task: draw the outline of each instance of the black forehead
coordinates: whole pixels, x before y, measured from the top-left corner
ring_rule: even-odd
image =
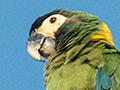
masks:
[[[30,30],[29,35],[30,35],[33,30],[41,26],[42,23],[45,19],[54,14],[57,14],[61,12],[61,10],[55,10],[49,13],[44,15],[45,16],[39,17],[38,17],[32,25]]]
[[[38,17],[32,25],[29,33],[30,35],[32,31],[41,26],[42,22],[49,16],[45,16],[45,15],[41,17]]]

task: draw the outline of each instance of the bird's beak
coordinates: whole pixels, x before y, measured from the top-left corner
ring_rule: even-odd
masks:
[[[47,37],[43,36],[45,35],[38,34],[34,34],[29,37],[26,45],[27,51],[32,58],[39,61],[45,62],[45,60],[43,60],[41,56],[46,57],[47,58],[51,53],[55,52],[55,43],[54,39]]]

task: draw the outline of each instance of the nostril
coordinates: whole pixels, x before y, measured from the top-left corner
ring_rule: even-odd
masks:
[[[37,35],[33,36],[33,41],[39,40],[44,38],[46,36],[44,36],[40,34],[35,34]]]

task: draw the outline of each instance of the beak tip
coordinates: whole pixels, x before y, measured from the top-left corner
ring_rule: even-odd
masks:
[[[44,61],[46,60],[43,60],[38,50],[39,49],[37,49],[34,47],[29,43],[28,42],[26,46],[28,54],[34,59],[38,61],[46,62]]]
[[[37,61],[45,62],[44,58],[43,60],[41,56],[40,59]]]

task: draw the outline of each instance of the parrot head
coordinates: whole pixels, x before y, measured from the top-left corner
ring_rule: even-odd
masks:
[[[65,53],[74,46],[78,44],[80,45],[84,45],[88,47],[92,46],[91,45],[91,43],[100,41],[102,43],[106,43],[110,45],[114,46],[114,44],[112,40],[112,37],[109,30],[106,25],[102,22],[96,17],[92,15],[85,12],[75,11],[64,10],[60,9],[57,9],[41,17],[38,17],[34,23],[32,25],[29,33],[29,37],[26,46],[27,50],[30,56],[34,59],[40,61],[44,61],[41,56],[48,58],[51,55],[57,52],[58,53]]]

